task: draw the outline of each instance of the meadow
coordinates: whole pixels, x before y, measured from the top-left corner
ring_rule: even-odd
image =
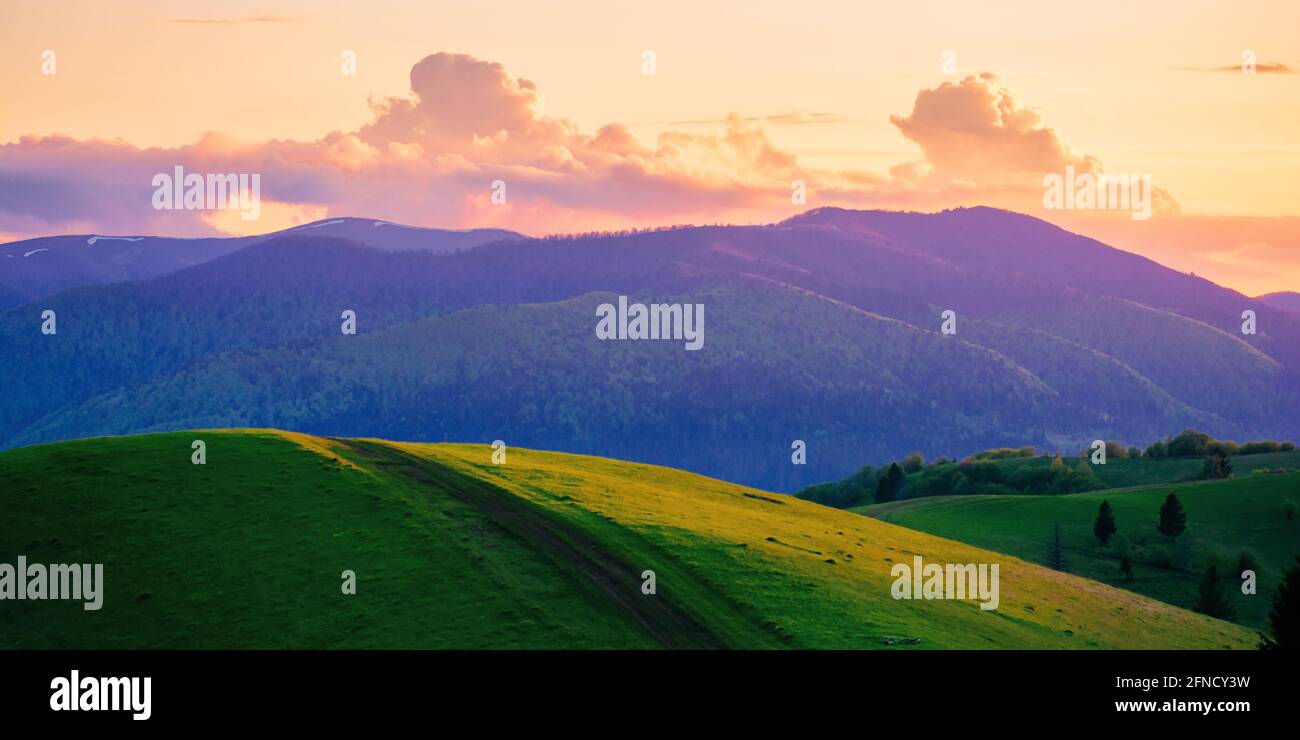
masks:
[[[1193,605],[1205,567],[1211,560],[1216,561],[1239,624],[1263,630],[1273,591],[1285,568],[1293,565],[1300,550],[1300,515],[1287,516],[1286,501],[1300,502],[1300,472],[1173,484],[1163,484],[1058,496],[1017,496],[983,495],[930,497],[857,507],[851,510],[879,519],[1040,563],[1047,563],[1047,543],[1059,523],[1070,572],[1183,607]],[[1173,541],[1156,530],[1159,508],[1169,493],[1175,493],[1186,512],[1187,530]],[[1172,467],[1186,461],[1117,460],[1094,468],[1119,480],[1150,475],[1155,466]],[[1111,503],[1119,532],[1109,546],[1102,546],[1094,536],[1093,527],[1102,500]],[[1243,552],[1257,561],[1257,594],[1242,594],[1236,566]],[[1134,563],[1134,580],[1128,581],[1119,570],[1120,554],[1127,549]],[[1234,458],[1234,462],[1254,459],[1273,455]]]
[[[104,608],[92,613],[63,601],[1,603],[0,646],[7,648],[1007,648],[1254,648],[1253,631],[1098,582],[887,522],[677,470],[592,457],[510,448],[506,464],[494,465],[487,445],[419,444],[305,436],[266,429],[179,432],[55,443],[0,452],[0,550],[43,562],[103,562]],[[932,562],[1001,564],[1001,598],[997,611],[982,611],[976,601],[897,601],[890,597],[891,566],[919,555]],[[206,465],[191,464],[191,441],[206,441]],[[341,575],[350,570],[356,575],[356,594],[341,593]],[[654,593],[644,592],[651,571]]]

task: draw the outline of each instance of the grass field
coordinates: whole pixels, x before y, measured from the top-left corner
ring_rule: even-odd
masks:
[[[183,432],[58,443],[0,452],[0,561],[104,563],[104,607],[91,613],[70,601],[0,601],[0,647],[11,648],[994,648],[1254,648],[1253,632],[1116,588],[866,517],[670,469],[591,457],[511,449],[505,466],[490,465],[491,448],[477,445],[431,445],[317,438],[266,430]],[[892,600],[890,567],[916,554],[931,562],[1001,564],[1000,608],[983,612],[974,601]],[[193,439],[207,442],[207,464],[190,464]],[[340,593],[342,571],[356,571],[357,594]],[[658,593],[643,595],[641,573],[654,570]]]
[[[1161,485],[1060,496],[951,496],[924,498],[854,508],[857,513],[1041,563],[1046,562],[1046,544],[1055,524],[1060,523],[1071,572],[1188,608],[1194,603],[1207,559],[1216,554],[1220,572],[1229,571],[1224,582],[1236,610],[1238,623],[1263,630],[1274,586],[1300,550],[1300,515],[1288,520],[1283,513],[1284,500],[1300,501],[1300,473],[1233,478],[1221,481]],[[1177,494],[1187,514],[1187,531],[1178,539],[1186,541],[1188,562],[1185,570],[1143,563],[1171,550],[1167,540],[1156,531],[1159,508],[1170,491]],[[1120,534],[1134,546],[1135,581],[1125,581],[1119,572],[1117,547],[1101,547],[1091,531],[1102,500],[1112,503]],[[1257,594],[1243,595],[1235,568],[1241,551],[1249,551],[1259,562]]]

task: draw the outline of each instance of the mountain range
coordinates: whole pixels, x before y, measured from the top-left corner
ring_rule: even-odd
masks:
[[[0,309],[6,309],[74,287],[126,281],[141,281],[213,259],[274,238],[294,234],[353,239],[378,249],[394,251],[421,250],[444,254],[498,240],[524,238],[519,233],[498,229],[448,230],[406,226],[372,219],[341,218],[324,220],[268,234],[242,237],[184,239],[150,236],[106,236],[86,234],[34,238],[0,245]]]
[[[0,258],[0,287],[21,302],[0,313],[0,369],[9,399],[0,409],[0,447],[80,437],[201,427],[280,427],[309,433],[436,441],[492,442],[669,465],[769,490],[791,491],[915,451],[956,456],[990,447],[1031,445],[1074,452],[1096,437],[1143,444],[1192,425],[1221,438],[1296,437],[1300,431],[1300,315],[1023,215],[979,206],[930,214],[818,209],[769,225],[693,227],[539,238],[498,231],[450,232],[400,227],[362,219],[338,219],[245,239],[110,241],[58,236],[0,247],[3,256],[47,247],[51,252]],[[705,348],[690,353],[678,342],[597,340],[597,307],[623,296],[642,303],[691,303],[705,306]],[[70,283],[7,274],[12,266],[64,253],[80,268]],[[57,315],[57,334],[41,333],[43,310]],[[1242,334],[1243,311],[1255,311],[1256,334]],[[356,335],[340,332],[345,310],[356,315]],[[806,465],[791,461],[796,439],[806,443]],[[121,257],[86,257],[103,244]]]

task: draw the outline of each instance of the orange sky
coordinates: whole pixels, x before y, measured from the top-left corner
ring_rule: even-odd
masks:
[[[1252,294],[1300,287],[1300,234],[1296,178],[1300,173],[1300,73],[1266,71],[1272,63],[1300,69],[1300,4],[1293,2],[894,4],[854,2],[456,3],[407,2],[151,3],[55,2],[6,3],[0,41],[0,239],[71,231],[194,234],[266,230],[329,215],[363,215],[433,226],[503,226],[533,233],[683,222],[772,221],[816,205],[930,209],[987,202],[1042,217]],[[200,171],[262,172],[264,208],[257,222],[245,222],[226,213],[186,214],[147,209],[150,175],[179,164]],[[1148,174],[1162,199],[1151,218],[1043,210],[1041,178],[1068,165],[1098,172]],[[489,183],[500,178],[511,190],[506,206],[490,202]],[[790,182],[807,182],[807,204],[790,203]],[[356,75],[341,73],[343,51],[356,52]],[[1256,75],[1240,71],[1246,49],[1257,55]],[[55,52],[55,74],[42,74],[42,53]],[[643,74],[644,52],[654,52],[655,74]]]

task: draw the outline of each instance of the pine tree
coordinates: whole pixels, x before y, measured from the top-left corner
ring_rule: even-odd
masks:
[[[1113,514],[1112,508],[1108,501],[1103,501],[1100,506],[1097,518],[1093,527],[1094,534],[1098,540],[1103,545],[1107,545],[1112,537],[1117,531],[1117,526]]]
[[[1199,589],[1199,596],[1193,607],[1195,611],[1220,619],[1231,620],[1235,615],[1234,609],[1226,596],[1222,585],[1219,580],[1217,565],[1211,564],[1207,568]]]
[[[1060,527],[1058,522],[1054,527],[1052,540],[1048,543],[1047,554],[1047,565],[1052,569],[1064,572],[1068,572],[1069,566],[1062,542],[1061,537]]]
[[[902,471],[897,463],[891,463],[886,472],[878,482],[876,492],[876,503],[883,503],[895,500],[901,491],[903,484],[903,475]]]
[[[1282,580],[1275,592],[1273,603],[1268,619],[1272,635],[1272,641],[1269,647],[1293,650],[1300,648],[1300,556],[1297,556],[1295,565],[1286,570]]]
[[[1120,565],[1120,569],[1124,576],[1126,581],[1133,581],[1133,565],[1132,560],[1129,554],[1126,552],[1121,556]]]
[[[1175,494],[1170,493],[1162,504],[1159,514],[1160,518],[1158,526],[1158,531],[1168,537],[1176,538],[1186,529],[1186,516],[1181,504]]]

